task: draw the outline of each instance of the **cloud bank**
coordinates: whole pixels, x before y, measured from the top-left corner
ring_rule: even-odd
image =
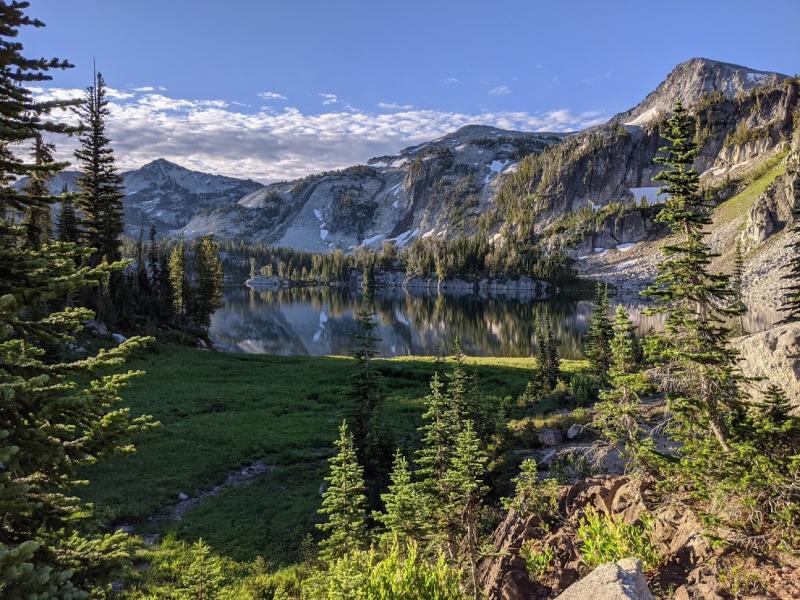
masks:
[[[539,113],[517,112],[483,112],[472,114],[429,109],[414,109],[385,103],[384,112],[369,112],[328,106],[330,111],[311,115],[291,106],[278,110],[265,106],[247,111],[242,104],[217,100],[193,100],[170,97],[158,88],[144,91],[109,90],[110,112],[108,130],[120,169],[134,169],[156,158],[164,158],[192,169],[267,182],[297,178],[311,173],[364,163],[370,157],[396,153],[402,148],[436,138],[468,124],[486,124],[508,129],[561,132],[577,130],[603,122],[607,119],[598,112],[573,113],[566,108]],[[82,90],[58,88],[39,89],[35,92],[39,99],[73,98],[81,96]],[[59,158],[69,160],[76,140],[63,138],[56,140]],[[58,120],[75,121],[72,113],[54,115]],[[339,100],[326,94],[320,97],[326,105]]]

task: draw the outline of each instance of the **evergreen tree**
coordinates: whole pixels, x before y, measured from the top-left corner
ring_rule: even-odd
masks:
[[[609,301],[607,284],[597,283],[594,303],[587,340],[586,356],[590,363],[593,373],[602,381],[606,381],[611,360],[610,341],[613,334],[610,319],[611,311]]]
[[[781,310],[785,313],[781,323],[800,322],[800,163],[796,167],[796,176],[793,183],[794,199],[793,215],[794,223],[788,234],[789,264],[785,274],[782,279],[787,283],[782,289],[784,295]]]
[[[53,172],[52,166],[54,162],[53,155],[55,145],[44,142],[41,134],[35,137],[32,155],[35,169],[31,173],[23,191],[29,200],[30,204],[27,213],[25,222],[28,243],[36,249],[48,243],[51,236],[51,209],[52,195],[49,191],[48,184],[52,180]]]
[[[148,418],[130,418],[127,409],[120,408],[119,392],[134,374],[118,370],[128,354],[147,343],[144,338],[133,338],[109,350],[70,360],[67,346],[93,315],[86,308],[55,308],[66,297],[85,288],[101,284],[109,275],[109,268],[77,267],[88,259],[88,252],[70,243],[53,242],[45,250],[32,246],[20,218],[56,201],[57,197],[31,196],[11,185],[19,177],[50,179],[63,165],[41,161],[27,162],[13,151],[18,144],[35,143],[43,135],[69,132],[70,127],[46,121],[48,111],[66,105],[62,102],[36,102],[27,86],[51,80],[50,72],[72,66],[59,59],[27,59],[17,38],[21,28],[44,26],[24,13],[29,3],[0,1],[0,258],[0,485],[0,595],[5,598],[62,598],[105,597],[131,553],[125,533],[102,534],[88,521],[92,510],[73,493],[85,474],[78,475],[78,469],[116,451],[131,450],[131,436],[150,427]],[[104,369],[118,367],[115,375],[102,375]]]
[[[742,293],[744,269],[744,260],[740,242],[737,238],[734,251],[734,264],[730,279],[730,290],[731,302],[730,311],[732,315],[736,316],[738,321],[737,332],[741,335],[745,333],[744,328],[744,316],[747,312],[748,308],[744,302]]]
[[[192,600],[216,600],[219,596],[224,576],[220,559],[213,554],[210,546],[201,539],[192,545],[191,550],[192,560],[184,576],[184,590],[188,598]]]
[[[546,378],[547,384],[550,388],[554,388],[558,380],[560,372],[560,363],[558,351],[558,344],[555,337],[552,325],[548,322],[546,336]]]
[[[408,462],[399,449],[395,454],[388,492],[381,496],[385,507],[384,513],[375,513],[375,519],[384,526],[388,539],[396,539],[405,544],[423,541],[427,535],[429,527],[424,499],[418,487],[412,483]]]
[[[378,325],[368,299],[365,295],[357,314],[357,329],[353,337],[353,350],[352,354],[355,361],[355,368],[351,374],[349,380],[350,389],[349,396],[355,401],[355,412],[353,422],[353,432],[354,442],[363,461],[363,452],[367,447],[375,422],[375,413],[383,397],[382,379],[372,363],[377,353],[376,345],[381,340],[374,334]]]
[[[325,522],[318,525],[319,530],[329,535],[320,542],[320,558],[328,564],[354,551],[362,549],[366,544],[367,537],[366,526],[366,499],[364,493],[363,471],[358,462],[351,434],[344,420],[339,431],[339,439],[334,443],[339,452],[329,460],[330,474],[325,480],[330,484],[323,494],[322,506],[318,513],[326,516]]]
[[[423,414],[424,423],[420,430],[422,439],[420,448],[417,453],[416,462],[418,466],[418,473],[421,478],[424,491],[431,497],[441,499],[443,495],[442,488],[445,473],[449,467],[458,430],[451,414],[451,408],[438,372],[435,372],[430,383],[430,394],[425,398],[426,410]]]
[[[697,153],[693,135],[693,119],[678,101],[661,134],[670,144],[662,149],[657,161],[667,167],[654,178],[664,184],[663,191],[670,195],[656,220],[668,225],[677,239],[664,247],[665,259],[659,264],[655,281],[644,293],[655,300],[657,306],[650,313],[666,313],[665,332],[658,357],[653,357],[659,366],[661,387],[666,391],[678,419],[675,423],[684,428],[684,435],[698,428],[708,428],[724,452],[730,451],[727,417],[738,401],[738,386],[736,374],[736,354],[725,342],[730,333],[723,321],[729,314],[730,289],[727,276],[709,273],[709,265],[714,255],[703,239],[705,227],[710,224],[709,210],[699,190],[699,175],[692,165]]]
[[[157,293],[158,284],[160,273],[160,249],[157,237],[157,232],[155,224],[151,224],[149,231],[149,239],[147,257],[147,265],[150,278],[150,287]]]
[[[72,199],[73,195],[67,192],[66,184],[62,191],[60,199],[61,205],[58,222],[58,240],[64,242],[77,242],[79,237],[78,226],[78,221]]]
[[[640,425],[640,397],[648,389],[647,380],[637,364],[637,347],[634,327],[627,312],[622,305],[617,305],[611,343],[610,387],[600,392],[600,401],[596,405],[594,425],[608,442],[625,456],[631,467],[647,466],[651,457],[648,453],[652,448],[649,437],[645,433]]]
[[[447,512],[451,517],[451,522],[455,527],[449,532],[450,550],[452,558],[463,552],[469,560],[469,569],[474,597],[478,599],[477,570],[477,552],[478,546],[477,517],[482,498],[488,490],[482,481],[485,471],[487,457],[481,446],[471,421],[467,420],[456,439],[455,450],[448,470],[444,477],[448,492]]]
[[[544,315],[540,315],[538,319],[535,319],[534,326],[536,346],[536,354],[538,370],[534,382],[534,387],[540,391],[544,391],[549,389],[548,367],[550,359],[547,342],[548,338],[548,325],[544,319]]]
[[[94,249],[90,264],[97,265],[105,258],[110,264],[121,258],[120,237],[123,231],[123,181],[116,168],[113,152],[106,134],[106,123],[109,113],[105,82],[101,73],[95,73],[93,83],[86,91],[82,102],[76,110],[81,122],[80,147],[74,152],[80,167],[81,173],[77,181],[80,192],[78,196],[78,207],[82,214],[81,228],[85,243]]]
[[[194,254],[196,285],[194,292],[193,315],[196,321],[204,330],[210,326],[211,317],[216,310],[224,305],[222,296],[224,280],[224,272],[218,246],[210,235],[201,237]]]
[[[171,292],[171,299],[172,309],[177,318],[182,324],[188,312],[189,286],[187,271],[187,265],[185,251],[185,245],[182,238],[174,247],[170,253],[168,267],[168,276]]]

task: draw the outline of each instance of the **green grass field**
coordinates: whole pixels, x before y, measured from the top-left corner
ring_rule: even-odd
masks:
[[[352,363],[347,357],[286,357],[231,354],[160,345],[150,353],[133,361],[129,367],[146,371],[123,394],[134,415],[150,414],[162,423],[159,428],[137,438],[137,453],[116,456],[85,471],[90,483],[83,495],[95,504],[96,512],[108,523],[130,523],[140,532],[159,530],[189,541],[202,536],[218,553],[242,560],[261,555],[278,565],[294,561],[300,541],[313,529],[320,500],[319,490],[338,425],[350,407],[344,393]],[[424,399],[435,364],[434,358],[413,357],[376,361],[384,377],[387,399],[379,417],[393,433],[396,444],[407,449],[415,448]],[[483,395],[494,402],[521,393],[535,363],[526,358],[470,358],[468,367],[478,374]],[[176,503],[180,492],[192,495],[221,483],[229,472],[260,459],[278,467],[247,486],[232,488],[207,499],[179,522],[166,525],[148,520],[163,508]],[[563,370],[572,371],[582,363],[564,361]]]

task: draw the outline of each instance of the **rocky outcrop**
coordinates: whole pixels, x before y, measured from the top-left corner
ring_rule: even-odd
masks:
[[[763,378],[762,386],[770,382],[783,388],[792,403],[796,406],[800,406],[800,322],[775,327],[767,331],[739,338],[733,343],[741,355],[740,365],[745,374],[750,377]]]
[[[647,582],[642,572],[642,564],[640,560],[635,558],[627,558],[614,563],[600,565],[588,575],[571,586],[558,596],[556,600],[656,600],[648,588]]]
[[[676,100],[680,100],[685,106],[692,106],[705,97],[715,93],[728,99],[734,99],[758,86],[773,85],[787,78],[777,73],[754,70],[746,67],[702,58],[692,58],[676,66],[666,79],[637,106],[614,117],[613,121],[634,125],[641,125],[655,121],[670,111]]]

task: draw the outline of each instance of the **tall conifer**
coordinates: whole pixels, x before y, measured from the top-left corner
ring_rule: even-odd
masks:
[[[611,360],[610,343],[613,333],[610,318],[610,308],[607,284],[597,283],[594,302],[587,339],[586,356],[595,375],[602,381],[606,381]]]
[[[28,209],[25,221],[28,242],[33,248],[38,248],[47,243],[51,236],[51,209],[52,195],[49,191],[48,184],[52,180],[53,172],[52,166],[54,162],[53,155],[56,146],[45,142],[40,134],[35,137],[32,154],[35,169],[31,173],[23,191],[29,199],[30,205]]]
[[[74,152],[81,171],[77,181],[79,189],[78,204],[81,214],[82,235],[86,244],[94,249],[90,265],[97,265],[104,259],[111,263],[121,258],[120,237],[123,231],[123,181],[117,171],[113,151],[106,133],[106,123],[109,113],[105,81],[101,73],[95,72],[92,86],[86,89],[83,101],[75,110],[81,121],[80,147]]]
[[[144,338],[132,338],[109,350],[70,361],[68,346],[93,313],[85,308],[53,309],[67,296],[105,281],[109,275],[109,268],[77,267],[88,259],[87,252],[73,244],[54,242],[42,251],[30,244],[25,225],[19,220],[59,199],[51,196],[33,195],[14,189],[12,184],[20,175],[45,182],[63,166],[38,159],[28,163],[14,150],[27,143],[36,144],[42,135],[68,132],[70,128],[47,121],[47,112],[65,105],[61,102],[36,102],[27,86],[52,79],[49,72],[72,66],[59,59],[27,59],[17,36],[24,27],[43,27],[43,23],[24,14],[29,3],[0,0],[0,237],[0,443],[0,595],[5,598],[64,598],[105,597],[110,591],[112,579],[119,577],[121,563],[130,558],[128,537],[123,533],[103,534],[86,521],[92,512],[73,492],[82,479],[77,470],[115,451],[130,450],[130,436],[149,427],[147,418],[130,418],[127,410],[119,407],[119,392],[135,373],[102,374],[104,368],[119,367],[130,352],[143,346]]]
[[[789,263],[783,279],[787,284],[782,288],[784,296],[781,307],[784,314],[782,323],[800,322],[800,164],[796,164],[795,178],[793,183],[794,201],[793,214],[794,222],[788,234]]]
[[[338,453],[329,460],[330,474],[325,480],[330,484],[323,494],[322,507],[318,512],[326,517],[326,521],[317,527],[328,536],[320,542],[320,558],[329,563],[354,551],[363,549],[366,544],[366,501],[362,468],[358,463],[352,437],[345,420],[339,428],[339,437],[335,443]]]
[[[644,293],[655,300],[656,307],[649,312],[666,314],[665,333],[659,356],[655,358],[660,367],[657,372],[660,385],[668,394],[681,426],[688,430],[706,426],[725,452],[729,451],[728,411],[738,402],[738,387],[736,373],[736,353],[725,343],[730,331],[724,324],[729,312],[730,289],[727,276],[709,272],[709,265],[714,256],[704,239],[704,228],[710,224],[709,208],[699,190],[699,175],[692,165],[697,153],[693,132],[693,119],[678,101],[661,134],[669,143],[656,160],[667,168],[655,177],[669,196],[657,219],[669,226],[676,240],[663,248],[665,259],[659,264],[655,281]]]
[[[73,195],[68,192],[65,184],[60,197],[61,207],[58,220],[58,240],[64,242],[77,242],[79,236],[78,225],[78,221],[73,202]]]
[[[224,271],[222,262],[219,256],[219,247],[210,235],[201,237],[194,254],[196,284],[194,292],[193,315],[198,324],[205,330],[209,327],[212,315],[219,308],[223,306],[223,297]]]

